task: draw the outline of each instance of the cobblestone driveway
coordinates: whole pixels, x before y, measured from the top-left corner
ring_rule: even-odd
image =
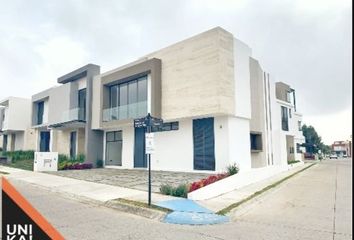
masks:
[[[78,170],[69,170],[54,172],[50,172],[51,174],[83,180],[112,185],[146,191],[148,190],[148,171],[139,169],[140,170],[134,169],[120,169],[100,168],[102,169]],[[175,186],[182,183],[191,183],[206,177],[211,174],[197,173],[174,172],[162,171],[152,171],[152,192],[159,192],[159,188],[161,184],[169,184]]]

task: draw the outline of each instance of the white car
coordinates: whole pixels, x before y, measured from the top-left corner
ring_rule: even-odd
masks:
[[[338,156],[336,154],[332,154],[328,157],[331,159],[338,159]]]
[[[347,154],[345,154],[341,157],[346,158],[348,157]]]

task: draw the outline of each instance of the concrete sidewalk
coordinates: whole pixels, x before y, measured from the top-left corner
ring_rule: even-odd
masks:
[[[10,182],[15,181],[19,181],[49,190],[49,191],[77,199],[92,201],[100,203],[104,203],[115,199],[122,198],[146,203],[148,196],[146,191],[139,190],[86,181],[44,173],[35,172],[0,166],[0,171],[9,173],[6,177]],[[289,170],[267,179],[230,192],[208,200],[196,201],[199,204],[211,210],[216,212],[228,206],[233,203],[240,201],[244,199],[267,186],[272,184],[308,166],[311,163],[306,163],[302,165]],[[162,201],[177,199],[179,198],[164,195],[156,193],[152,193],[152,203],[156,205]]]
[[[53,174],[42,173],[29,171],[13,168],[2,166],[0,166],[0,171],[8,173],[6,177],[10,182],[15,181],[19,181],[46,189],[52,192],[83,200],[98,202],[105,202],[116,199],[121,198],[143,202],[147,202],[148,195],[146,191],[137,190],[133,189],[86,181],[70,178],[52,175]],[[169,196],[153,193],[152,194],[152,203],[156,204],[157,202],[174,199],[176,198]]]

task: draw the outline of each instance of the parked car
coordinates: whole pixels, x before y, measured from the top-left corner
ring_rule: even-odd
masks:
[[[332,154],[331,154],[329,158],[332,159],[338,159],[338,155],[334,153]]]
[[[312,153],[304,153],[304,158],[308,160],[315,160],[315,155]]]
[[[346,153],[345,155],[344,153],[343,158],[347,158],[348,157]]]

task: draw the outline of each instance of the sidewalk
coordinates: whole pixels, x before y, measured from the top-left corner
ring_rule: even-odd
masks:
[[[56,193],[78,199],[92,201],[103,204],[109,201],[120,198],[146,203],[148,196],[147,192],[139,190],[104,184],[91,182],[70,178],[58,176],[51,174],[27,171],[3,166],[0,166],[0,172],[7,172],[6,178],[11,181],[20,181],[40,187]],[[195,202],[208,209],[216,212],[234,203],[242,200],[268,186],[304,168],[310,165],[312,163],[306,163],[302,165],[276,175],[263,181],[257,182],[211,199],[196,201]],[[163,201],[181,199],[156,193],[152,193],[152,203],[157,205]]]
[[[40,187],[56,193],[79,199],[103,203],[114,199],[123,198],[136,201],[147,202],[148,197],[147,192],[133,189],[97,183],[80,180],[43,173],[29,171],[13,168],[2,166],[0,166],[0,172],[10,173],[4,176],[11,182],[14,181],[20,181]],[[152,203],[155,204],[161,201],[176,199],[175,197],[152,193]]]

